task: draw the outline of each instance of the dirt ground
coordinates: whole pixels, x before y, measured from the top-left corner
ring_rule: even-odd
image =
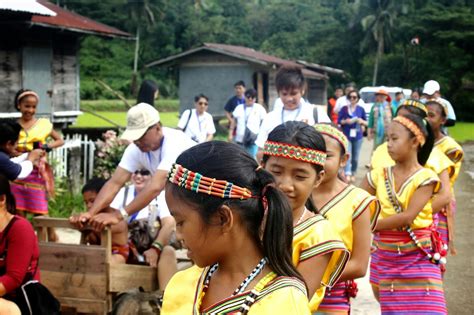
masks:
[[[448,258],[447,270],[444,284],[449,313],[457,315],[470,314],[474,314],[474,243],[471,237],[474,233],[474,142],[463,145],[465,153],[465,160],[455,188],[457,203],[456,224],[456,237],[455,241],[458,254]],[[358,280],[359,290],[358,296],[352,302],[352,314],[361,315],[375,315],[380,314],[379,306],[377,301],[373,297],[369,282],[369,274],[367,273],[366,277]],[[369,161],[369,156],[371,152],[371,145],[366,141],[364,141],[357,176],[359,182],[368,170],[364,167]],[[59,231],[61,242],[74,243],[78,243],[80,235],[76,231],[66,230]]]

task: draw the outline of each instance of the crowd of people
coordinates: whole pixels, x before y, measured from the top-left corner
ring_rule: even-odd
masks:
[[[455,203],[453,186],[459,173],[463,157],[462,147],[446,134],[445,127],[454,123],[452,106],[439,95],[439,83],[428,80],[420,98],[405,99],[399,94],[392,100],[386,91],[378,90],[372,110],[366,114],[359,92],[352,86],[337,90],[327,113],[304,99],[306,83],[300,68],[283,65],[276,74],[275,83],[279,98],[270,112],[257,102],[257,92],[240,81],[235,84],[235,94],[224,107],[229,122],[228,141],[212,141],[216,130],[212,117],[208,112],[209,98],[201,93],[194,98],[194,108],[183,112],[176,129],[162,127],[159,112],[152,105],[158,93],[157,86],[146,81],[140,92],[140,101],[127,112],[127,126],[121,138],[130,142],[110,180],[93,179],[84,186],[82,192],[87,211],[70,217],[70,222],[83,231],[85,243],[95,244],[99,241],[98,232],[108,226],[112,229],[112,264],[145,263],[158,269],[158,281],[163,314],[212,313],[273,314],[300,314],[349,313],[351,301],[357,294],[356,279],[364,276],[369,268],[372,288],[383,314],[416,312],[435,314],[447,314],[443,280],[448,252],[456,253],[453,240]],[[22,114],[20,120],[0,122],[0,211],[0,314],[19,314],[16,294],[26,278],[40,280],[38,245],[32,227],[23,216],[28,211],[37,214],[47,214],[47,201],[54,193],[54,184],[44,153],[64,143],[49,121],[35,118],[35,110],[40,98],[32,91],[24,90],[17,94],[15,105]],[[358,186],[355,177],[364,134],[373,140],[374,147],[368,173]],[[175,250],[183,245],[194,266],[178,272]],[[50,240],[57,236],[50,230]]]

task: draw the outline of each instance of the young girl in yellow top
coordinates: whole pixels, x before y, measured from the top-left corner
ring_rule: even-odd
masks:
[[[290,121],[276,127],[269,135],[263,151],[263,165],[275,178],[279,189],[288,197],[292,210],[294,230],[293,239],[293,263],[304,278],[308,287],[311,311],[315,312],[323,298],[326,287],[332,287],[339,279],[350,255],[340,237],[329,221],[317,213],[311,199],[311,194],[314,188],[318,186],[324,176],[323,166],[326,159],[326,147],[323,138],[313,127],[301,122]]]
[[[455,255],[454,240],[454,217],[456,205],[454,193],[454,184],[459,174],[464,154],[462,147],[452,138],[443,134],[442,130],[441,130],[447,119],[447,107],[441,102],[433,100],[427,102],[426,106],[428,110],[428,120],[433,130],[435,137],[435,147],[445,154],[454,164],[454,171],[450,173],[450,185],[452,196],[452,200],[438,215],[438,229],[444,242],[449,245],[450,252]]]
[[[344,134],[335,127],[328,124],[316,124],[315,129],[323,135],[326,145],[327,158],[324,167],[325,175],[320,185],[313,190],[312,196],[319,213],[329,220],[340,235],[345,245],[351,253],[350,259],[338,283],[332,289],[327,289],[324,299],[320,305],[317,313],[346,314],[350,313],[350,297],[355,297],[357,289],[354,279],[362,277],[366,274],[369,260],[371,239],[371,230],[375,225],[380,209],[380,205],[377,199],[362,189],[346,183],[338,177],[339,170],[344,167],[348,157],[348,141]]]
[[[394,166],[373,169],[364,181],[362,187],[377,197],[381,204],[381,212],[376,227],[376,264],[371,264],[371,271],[378,274],[378,291],[382,314],[411,314],[415,313],[434,314],[447,314],[440,268],[438,264],[443,263],[444,259],[439,237],[433,224],[431,202],[435,193],[439,190],[439,179],[433,171],[424,167],[433,146],[434,138],[430,126],[418,116],[408,114],[404,116],[398,116],[390,123],[388,134],[388,152],[395,162]]]
[[[197,145],[183,152],[179,157],[169,173],[166,189],[166,200],[170,210],[176,221],[177,237],[183,240],[188,250],[188,256],[197,265],[174,275],[165,289],[162,314],[198,314],[205,313],[220,314],[224,313],[255,314],[310,314],[305,284],[292,264],[291,257],[292,233],[292,221],[291,210],[285,197],[276,187],[273,177],[258,165],[254,159],[240,147],[234,144],[217,141],[212,141]]]
[[[15,107],[22,115],[19,121],[22,128],[20,132],[18,143],[18,152],[29,152],[34,149],[43,148],[45,151],[62,146],[64,142],[60,134],[55,131],[52,124],[47,118],[35,118],[36,111],[39,101],[39,97],[34,91],[28,90],[21,90],[16,94],[15,101]],[[14,181],[11,186],[11,190],[15,197],[18,213],[23,216],[27,212],[43,215],[48,213],[48,206],[47,197],[54,194],[54,179],[51,169],[44,158],[33,170],[29,176],[23,179]],[[54,140],[49,143],[45,142],[50,137]]]

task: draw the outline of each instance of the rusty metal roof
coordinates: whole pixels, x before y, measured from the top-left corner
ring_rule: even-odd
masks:
[[[45,0],[39,0],[38,2],[45,7],[55,12],[57,16],[45,16],[33,15],[31,18],[31,24],[46,27],[50,27],[75,32],[112,37],[119,37],[130,38],[131,35],[118,29],[98,22],[70,11],[64,9]]]
[[[223,54],[229,56],[239,59],[242,59],[254,63],[270,67],[274,66],[279,67],[285,65],[290,65],[302,68],[303,73],[307,78],[328,79],[327,75],[310,70],[306,66],[291,60],[284,59],[261,52],[248,47],[231,45],[212,43],[204,43],[202,46],[186,51],[182,53],[158,60],[147,64],[146,67],[158,66],[169,63],[174,62],[183,57],[205,50]]]

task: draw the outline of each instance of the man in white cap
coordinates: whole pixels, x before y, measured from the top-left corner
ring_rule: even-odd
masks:
[[[168,172],[175,161],[181,153],[196,144],[181,131],[161,126],[159,112],[151,105],[144,103],[140,103],[130,108],[127,114],[127,127],[121,138],[132,142],[126,149],[118,166],[112,176],[98,194],[92,206],[87,212],[75,217],[71,217],[70,221],[80,226],[90,220],[91,224],[98,229],[103,229],[106,225],[115,224],[125,218],[118,211],[114,213],[100,213],[101,210],[109,206],[121,187],[125,185],[136,170],[143,169],[149,170],[153,176],[151,181],[135,199],[124,208],[122,212],[130,215],[144,208],[161,193],[165,185]]]
[[[453,107],[449,101],[441,97],[440,90],[440,86],[438,82],[434,80],[428,80],[424,85],[422,93],[422,101],[425,102],[432,99],[436,99],[444,103],[448,110],[446,124],[443,126],[448,127],[454,126],[456,121],[456,116]]]

